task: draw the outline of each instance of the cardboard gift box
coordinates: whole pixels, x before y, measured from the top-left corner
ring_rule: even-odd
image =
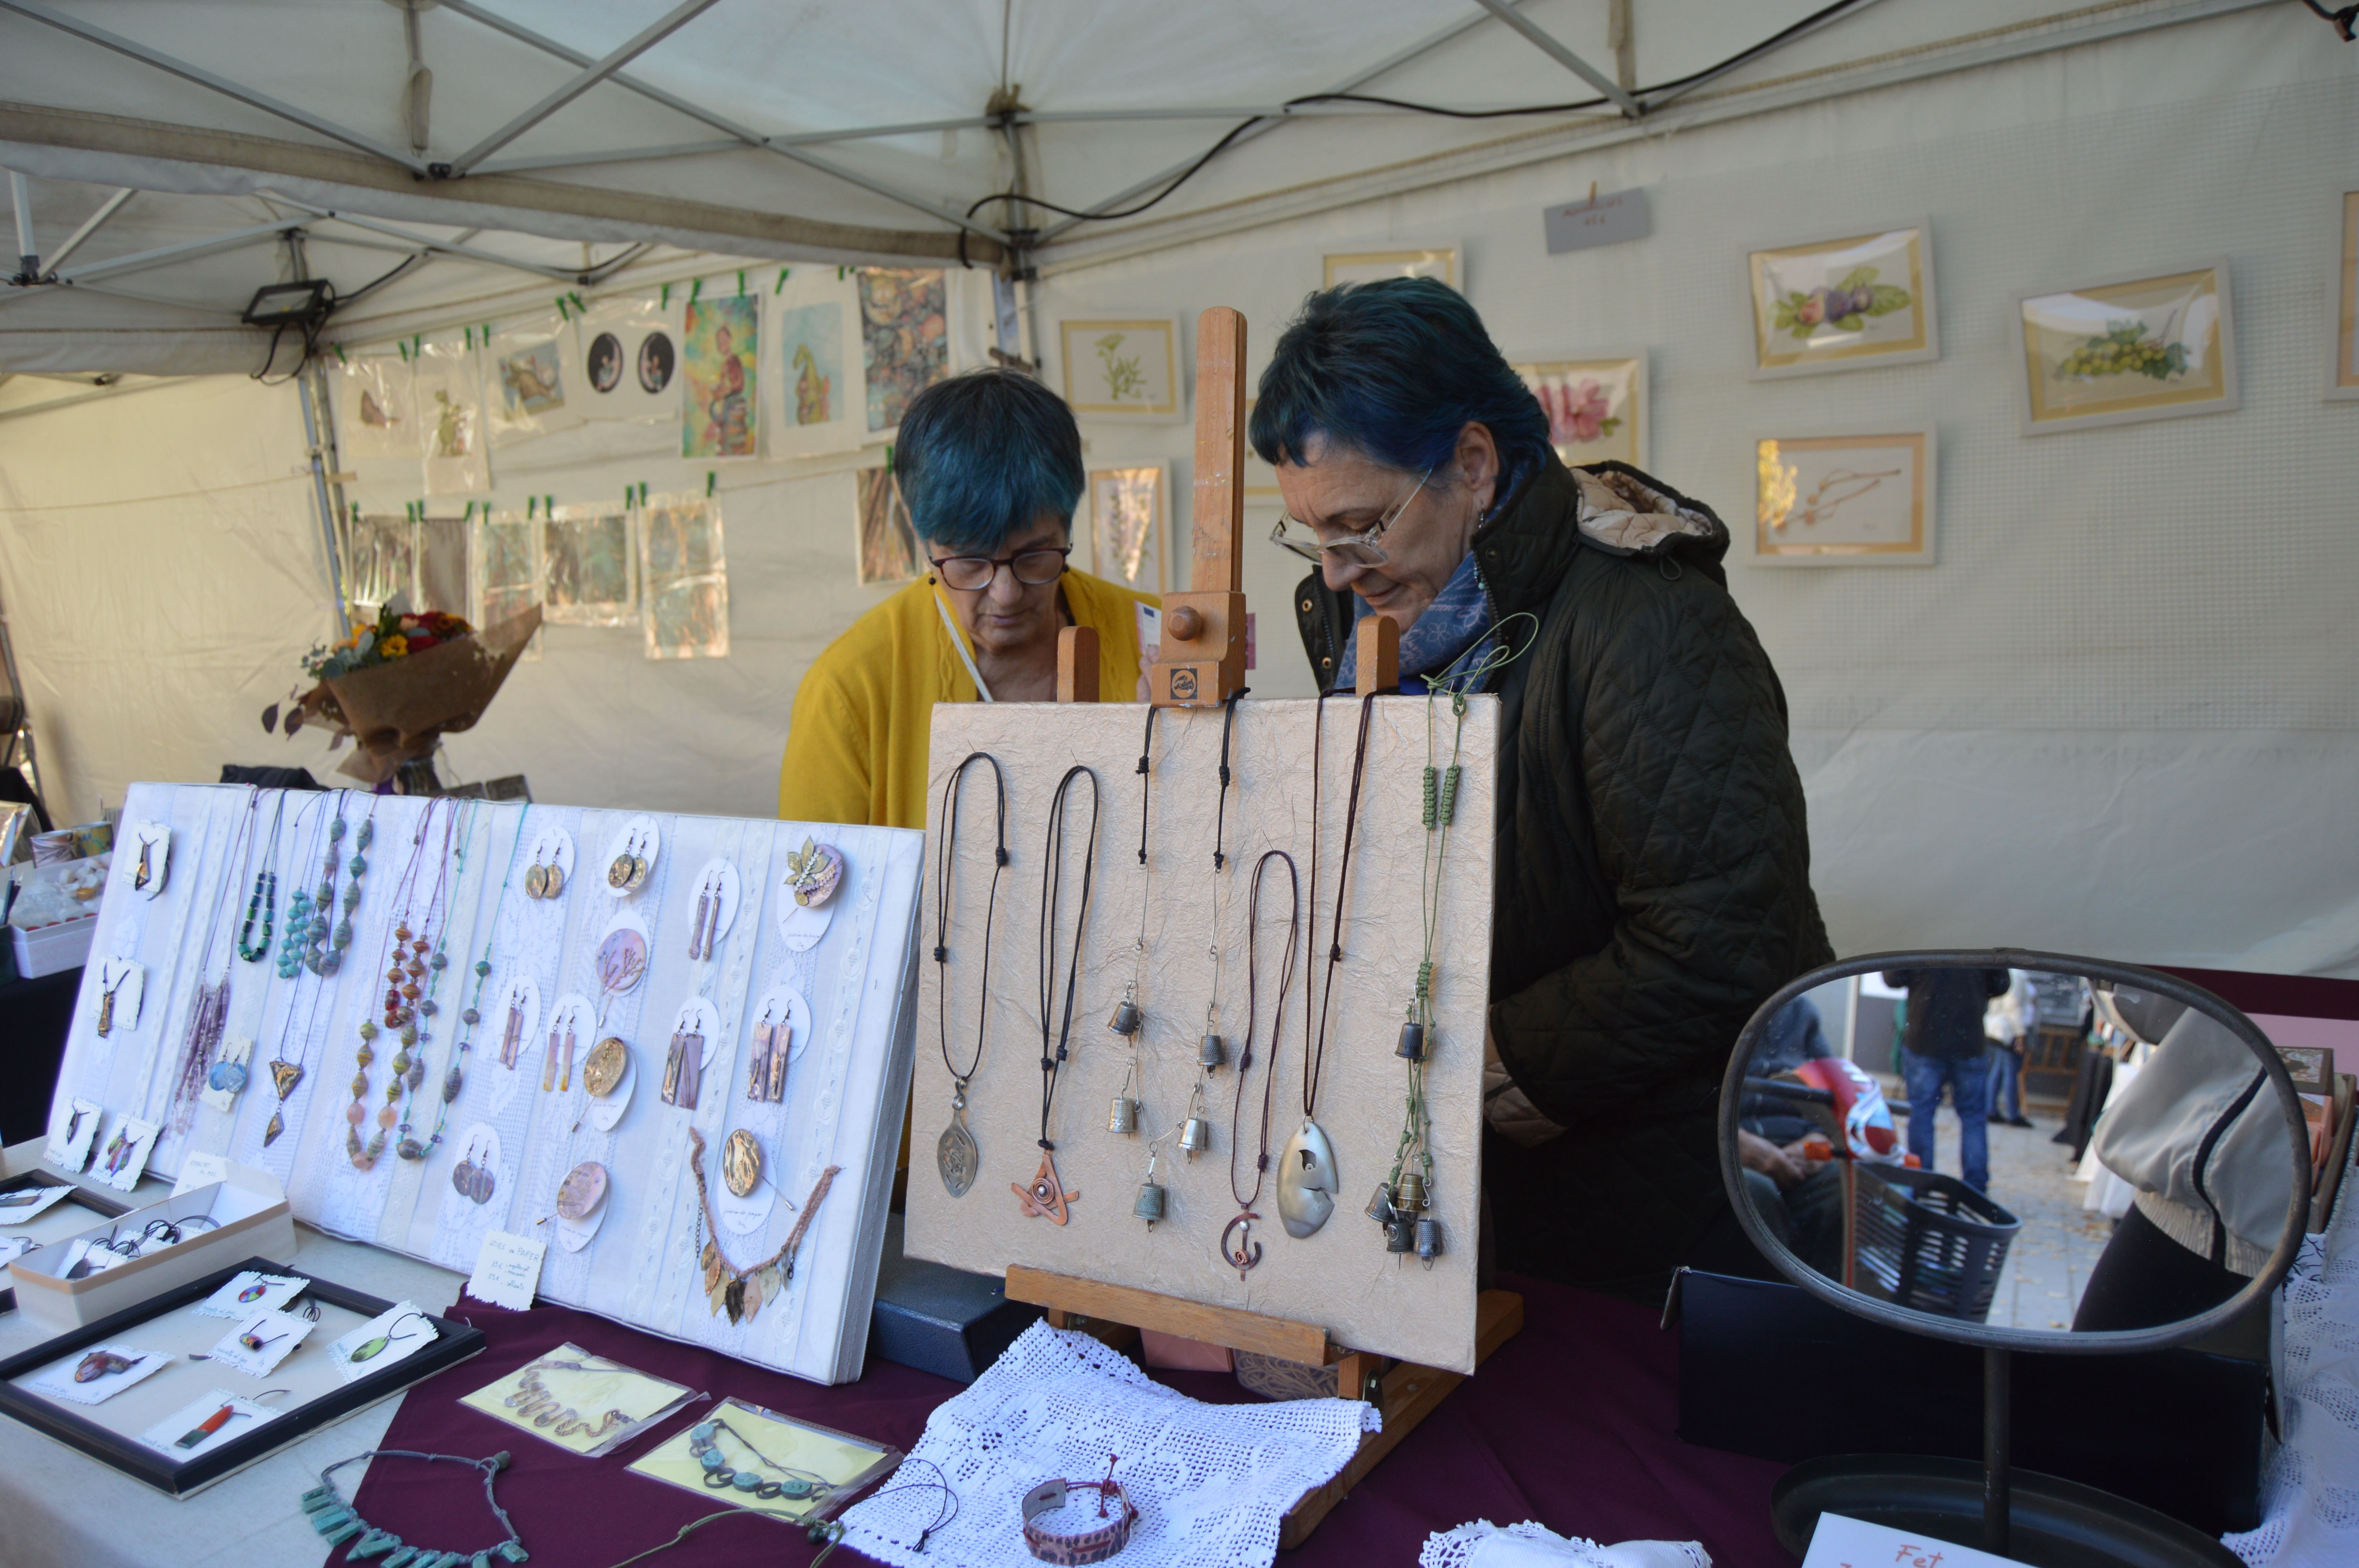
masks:
[[[297,1245],[290,1208],[283,1193],[266,1173],[234,1165],[223,1181],[179,1194],[48,1243],[14,1260],[8,1271],[19,1311],[29,1320],[57,1330],[74,1329],[123,1311],[223,1267],[223,1261],[256,1253],[291,1257]],[[74,1280],[65,1278],[74,1240],[137,1234],[154,1218],[184,1223],[196,1215],[210,1217],[217,1224],[152,1253]]]

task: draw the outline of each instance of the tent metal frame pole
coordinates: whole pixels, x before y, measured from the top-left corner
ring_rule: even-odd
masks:
[[[1531,20],[1513,9],[1506,0],[1473,0],[1617,106],[1625,117],[1638,118],[1646,110],[1636,98],[1611,76],[1599,70]]]
[[[1349,92],[1426,54],[1490,19],[1486,13],[1477,13],[1448,25],[1347,78],[1327,91],[1331,93]],[[1198,160],[1190,157],[1102,200],[1086,210],[1093,219],[1187,172]],[[1042,230],[1032,241],[1036,251],[1087,220],[1081,218],[1067,218]],[[1270,119],[1246,128],[1230,146],[1234,149],[1287,123],[1284,119]],[[1521,0],[1506,0],[1510,5]]]
[[[304,127],[328,138],[384,159],[422,176],[429,173],[425,163],[375,139],[206,70],[28,0],[0,0],[0,11],[12,12],[126,56]]]
[[[64,261],[70,256],[104,223],[121,210],[136,192],[134,188],[120,188],[49,257],[44,280],[54,280]]]
[[[489,160],[472,170],[484,176],[716,154],[753,146],[744,136],[635,148]],[[966,116],[956,118],[851,128],[840,131],[789,133],[758,138],[759,147],[767,149],[970,129],[992,129],[997,123],[993,116]],[[1234,111],[1219,110],[1185,117],[1229,117]],[[1030,115],[1017,115],[1018,121],[1028,120]]]
[[[582,274],[505,257],[474,248],[458,241],[441,241],[375,220],[310,205],[272,189],[257,193],[303,212],[319,221],[339,222],[389,236],[419,250],[459,256],[486,265],[527,272],[560,281],[579,282]]]
[[[146,270],[177,262],[274,240],[280,234],[301,226],[302,220],[290,220],[96,262],[61,274],[53,269],[44,276],[44,282],[71,287],[86,287],[99,279]],[[41,290],[29,289],[0,295],[0,306],[38,296]]]
[[[344,505],[332,415],[323,361],[310,353],[296,376],[311,476],[326,553],[330,586],[334,598],[334,626],[341,632],[350,612],[345,592],[342,531]],[[306,276],[309,269],[300,230],[288,232],[286,242],[297,277]]]
[[[464,175],[485,158],[619,70],[625,65],[712,6],[719,0],[683,0],[682,4],[603,58],[592,62],[529,109],[444,166],[429,165],[438,178]]]
[[[37,281],[40,276],[39,259],[33,231],[31,195],[27,178],[20,172],[10,170],[8,175],[19,262],[18,282],[27,284]]]
[[[964,217],[904,189],[814,157],[784,141],[775,141],[734,121],[617,70],[608,80],[734,137],[745,145],[796,162],[1005,246],[1013,246],[1012,237],[998,229]],[[473,0],[440,0],[440,6],[579,66],[592,64],[591,57],[475,4]],[[23,0],[0,0],[0,5],[20,4]]]

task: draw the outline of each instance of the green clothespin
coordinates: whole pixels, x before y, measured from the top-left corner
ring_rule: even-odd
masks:
[[[746,290],[746,273],[745,269],[739,269],[737,273],[738,287],[738,296],[743,297]]]
[[[464,329],[465,346],[471,352],[474,346],[474,330],[473,326],[469,326]]]
[[[790,267],[780,267],[777,283],[774,288],[774,295],[782,291],[789,276]]]
[[[701,292],[703,280],[701,276],[691,281],[691,287],[689,301],[691,305],[697,302],[701,296]]]
[[[717,473],[713,470],[708,470],[705,494],[707,498],[711,498],[716,493],[717,479]]]
[[[894,472],[894,447],[890,444],[886,444],[885,455],[885,471],[888,477]]]
[[[545,514],[553,520],[554,507],[554,498],[553,494],[543,496],[543,509]]]
[[[571,299],[575,309],[586,315],[587,308],[577,291],[569,291],[567,297]]]
[[[839,282],[844,280],[850,269],[847,265],[839,265],[836,269]]]
[[[527,495],[527,522],[534,520],[537,512],[538,503],[538,497]]]
[[[408,362],[410,356],[410,348],[408,343],[397,341],[397,351],[405,362]]]
[[[656,308],[660,310],[668,310],[671,308],[671,285],[668,283],[663,286],[663,292],[656,297]]]
[[[555,303],[560,314],[560,320],[570,320],[568,302],[565,296],[561,294],[555,298]]]
[[[340,344],[332,343],[331,348],[335,353],[341,364],[348,364],[349,362]]]

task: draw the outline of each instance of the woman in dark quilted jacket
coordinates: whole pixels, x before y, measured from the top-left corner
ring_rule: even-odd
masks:
[[[1306,652],[1323,691],[1353,681],[1353,622],[1382,613],[1400,627],[1402,689],[1480,661],[1495,637],[1520,654],[1484,683],[1502,698],[1484,1183],[1489,1242],[1500,1268],[1655,1301],[1680,1262],[1718,1261],[1737,1236],[1716,1163],[1716,1094],[1735,1034],[1771,991],[1832,957],[1810,883],[1804,796],[1789,752],[1785,698],[1770,662],[1726,589],[1727,530],[1708,507],[1619,462],[1569,470],[1549,446],[1546,416],[1461,295],[1432,279],[1346,286],[1313,295],[1277,344],[1250,422],[1254,449],[1276,466],[1288,513],[1277,541],[1319,564],[1294,596]]]

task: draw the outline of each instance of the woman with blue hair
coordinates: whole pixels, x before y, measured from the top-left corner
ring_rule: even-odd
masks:
[[[1727,530],[1707,506],[1620,462],[1568,469],[1549,445],[1546,416],[1462,297],[1435,280],[1402,278],[1313,294],[1277,342],[1250,422],[1255,449],[1276,466],[1287,514],[1272,538],[1317,565],[1294,597],[1307,656],[1323,691],[1353,683],[1355,620],[1380,613],[1399,627],[1402,689],[1466,687],[1501,697],[1484,1191],[1497,1266],[1656,1301],[1680,1262],[1739,1266],[1744,1248],[1718,1168],[1715,1098],[1735,1035],[1782,983],[1832,957],[1810,887],[1803,793],[1788,750],[1786,706],[1774,669],[1726,589]]]
[[[816,659],[799,685],[781,769],[778,815],[787,819],[923,828],[926,819],[930,710],[936,701],[1039,701],[1054,697],[1058,632],[1074,624],[1098,633],[1100,691],[1119,700],[1138,688],[1147,597],[1070,568],[1072,514],[1086,483],[1080,435],[1070,407],[1052,391],[1019,371],[986,370],[948,379],[917,395],[903,416],[895,449],[895,471],[929,571],[865,613]]]

